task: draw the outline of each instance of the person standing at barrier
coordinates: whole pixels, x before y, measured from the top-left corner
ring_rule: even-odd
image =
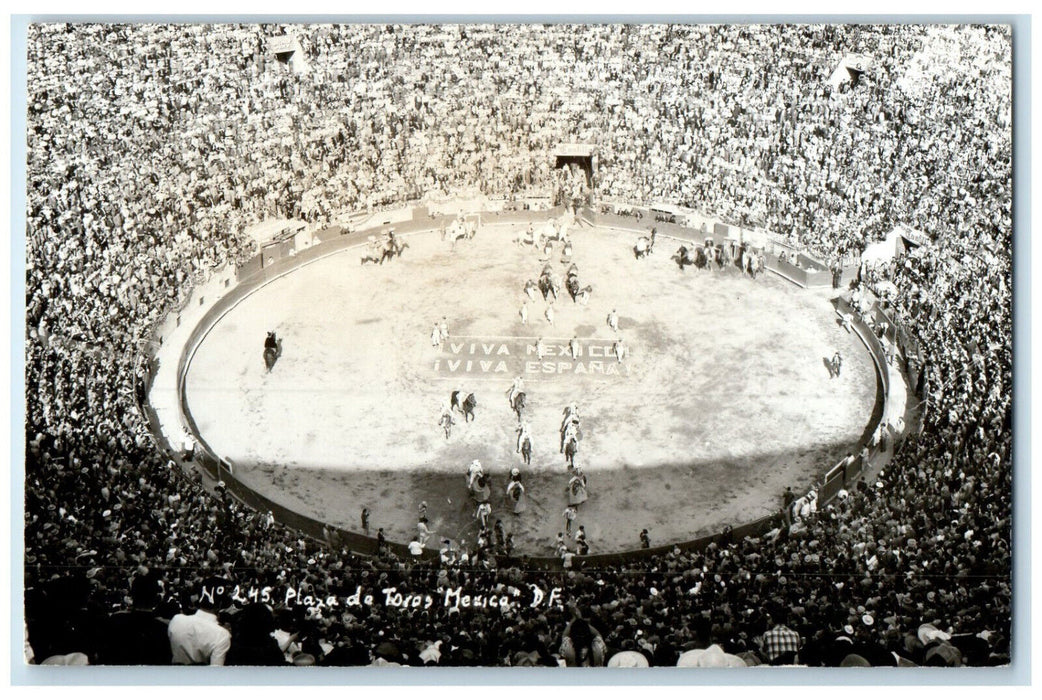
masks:
[[[505,539],[505,532],[502,520],[497,518],[493,527],[493,542],[497,548],[501,548]]]
[[[428,518],[424,516],[420,518],[417,525],[418,535],[417,540],[421,546],[425,546],[434,533],[429,529]]]
[[[589,546],[584,526],[580,524],[574,538],[577,548],[577,555],[584,556],[589,553]]]
[[[646,549],[650,548],[650,538],[648,529],[644,528],[640,533],[639,537],[641,544],[641,549]]]
[[[361,526],[363,533],[368,537],[370,533],[370,510],[366,507],[362,509],[361,516]]]
[[[784,525],[787,527],[791,525],[792,521],[792,508],[796,498],[791,486],[787,486],[782,498],[783,502],[782,514]]]
[[[188,428],[185,428],[183,436],[183,460],[186,462],[190,462],[194,460],[195,452],[195,440]]]

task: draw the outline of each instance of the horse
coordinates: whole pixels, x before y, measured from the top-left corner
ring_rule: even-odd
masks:
[[[559,290],[559,286],[553,278],[552,275],[544,273],[539,279],[538,285],[544,299],[547,300],[549,295],[552,294],[555,301],[558,299]]]
[[[524,487],[519,480],[516,479],[511,481],[506,490],[506,495],[508,504],[514,514],[519,515],[525,511],[527,507],[525,491]]]
[[[282,353],[282,339],[278,339],[276,343],[276,347],[267,347],[264,349],[263,356],[264,361],[267,371],[270,372]]]
[[[452,409],[459,409],[465,418],[465,423],[474,418],[474,409],[477,404],[473,393],[466,393],[459,391],[453,391],[451,395],[450,405]]]
[[[564,448],[564,453],[567,464],[570,468],[574,468],[575,464],[574,463],[575,456],[578,450],[578,440],[573,436],[568,439],[568,440]]]
[[[657,231],[653,228],[649,237],[640,237],[633,248],[635,259],[640,259],[652,254],[656,239]]]
[[[585,476],[578,474],[570,480],[567,491],[568,506],[578,506],[584,503],[588,500],[588,493]]]
[[[455,248],[456,242],[460,240],[470,240],[475,237],[477,229],[477,222],[470,222],[463,220],[458,220],[445,229],[442,239],[451,241],[453,251]]]
[[[719,257],[718,261],[721,268],[722,269],[729,267],[733,264],[733,251],[731,243],[720,246],[719,253]]]
[[[677,262],[681,271],[688,265],[696,266],[696,260],[691,251],[687,246],[681,245],[674,258]]]
[[[578,276],[574,274],[570,274],[567,279],[566,286],[568,292],[574,302],[576,302],[578,294],[581,289]]]
[[[537,238],[533,227],[530,225],[526,232],[515,239],[516,245],[523,247],[523,246],[536,247],[537,243]]]
[[[487,475],[483,474],[474,480],[470,488],[470,495],[477,503],[487,503],[491,495],[491,486],[490,481]]]
[[[369,236],[367,248],[360,259],[361,263],[363,266],[367,263],[382,263],[382,252],[381,247],[377,242],[375,236]]]
[[[519,422],[522,420],[522,415],[526,407],[526,393],[522,391],[515,394],[511,405],[516,415]]]
[[[477,403],[473,393],[469,393],[466,397],[461,405],[461,411],[463,412],[466,423],[475,418],[474,409],[476,407]]]
[[[704,250],[706,261],[706,267],[712,271],[714,268],[714,263],[719,264],[719,251],[711,242],[707,241]]]
[[[573,249],[572,245],[570,241],[566,241],[563,247],[561,261],[562,263],[566,263],[570,262],[573,253]]]
[[[401,256],[405,248],[409,247],[408,242],[400,242],[394,239],[389,239],[381,251],[381,256],[378,262],[382,265],[385,260],[396,258]]]

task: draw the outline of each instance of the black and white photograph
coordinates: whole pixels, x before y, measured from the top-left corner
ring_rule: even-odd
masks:
[[[24,191],[24,259],[13,268],[25,286],[12,314],[24,318],[24,414],[13,412],[13,432],[24,424],[21,555],[25,666],[182,667],[274,667],[306,683],[309,667],[432,667],[590,669],[753,669],[844,670],[838,682],[884,667],[913,682],[922,669],[1008,668],[1016,658],[1013,517],[1014,448],[1014,31],[1011,22],[802,21],[560,20],[259,21],[243,14],[240,21],[30,19],[25,36]],[[698,670],[670,674],[677,683],[697,682]]]

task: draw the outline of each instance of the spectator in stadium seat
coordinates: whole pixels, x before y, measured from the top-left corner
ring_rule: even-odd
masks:
[[[105,626],[96,663],[110,665],[144,665],[155,666],[170,665],[172,660],[171,645],[168,635],[168,623],[160,619],[155,612],[160,593],[158,576],[151,572],[138,575],[131,584],[130,590],[131,606],[129,610],[120,611],[110,615]]]
[[[286,660],[274,636],[276,629],[274,616],[266,604],[258,603],[250,603],[234,615],[231,622],[231,641],[224,665],[231,666],[286,666]]]
[[[227,586],[230,590],[230,582],[219,579],[209,579],[203,584],[207,592],[200,596],[197,610],[191,615],[180,613],[172,618],[168,626],[168,634],[174,665],[206,665],[223,666],[231,645],[231,633],[218,622],[217,612],[227,606],[230,602],[229,593],[217,593],[217,588]]]
[[[573,611],[573,616],[563,631],[560,652],[568,667],[601,667],[605,665],[606,646],[603,639],[597,629],[591,626],[588,621],[579,616],[577,611]]]
[[[800,635],[785,625],[781,610],[775,610],[768,618],[768,624],[775,623],[764,632],[761,645],[761,649],[768,664],[774,665],[795,663],[802,644]]]

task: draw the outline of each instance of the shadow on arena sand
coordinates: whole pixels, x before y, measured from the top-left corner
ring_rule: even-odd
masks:
[[[579,507],[574,526],[584,525],[592,554],[640,549],[639,531],[647,527],[653,546],[687,541],[718,532],[726,525],[736,526],[778,512],[786,485],[799,492],[812,486],[827,469],[855,449],[855,442],[819,446],[796,452],[766,453],[734,460],[721,459],[613,470],[588,469],[589,499]],[[361,532],[361,513],[364,507],[370,510],[370,533],[374,536],[381,527],[390,541],[405,543],[416,537],[421,503],[427,503],[426,516],[433,534],[427,546],[436,549],[443,538],[473,542],[477,535],[476,502],[468,495],[466,474],[382,470],[356,471],[237,463],[235,476],[245,485],[292,511],[351,532]],[[537,556],[554,556],[557,533],[565,530],[564,510],[568,505],[567,486],[571,474],[563,467],[554,470],[521,472],[528,498],[526,512],[516,516],[504,497],[509,478],[507,469],[491,468],[491,524],[500,519],[506,532],[514,535],[516,553]],[[574,541],[566,536],[565,543],[574,550]]]

